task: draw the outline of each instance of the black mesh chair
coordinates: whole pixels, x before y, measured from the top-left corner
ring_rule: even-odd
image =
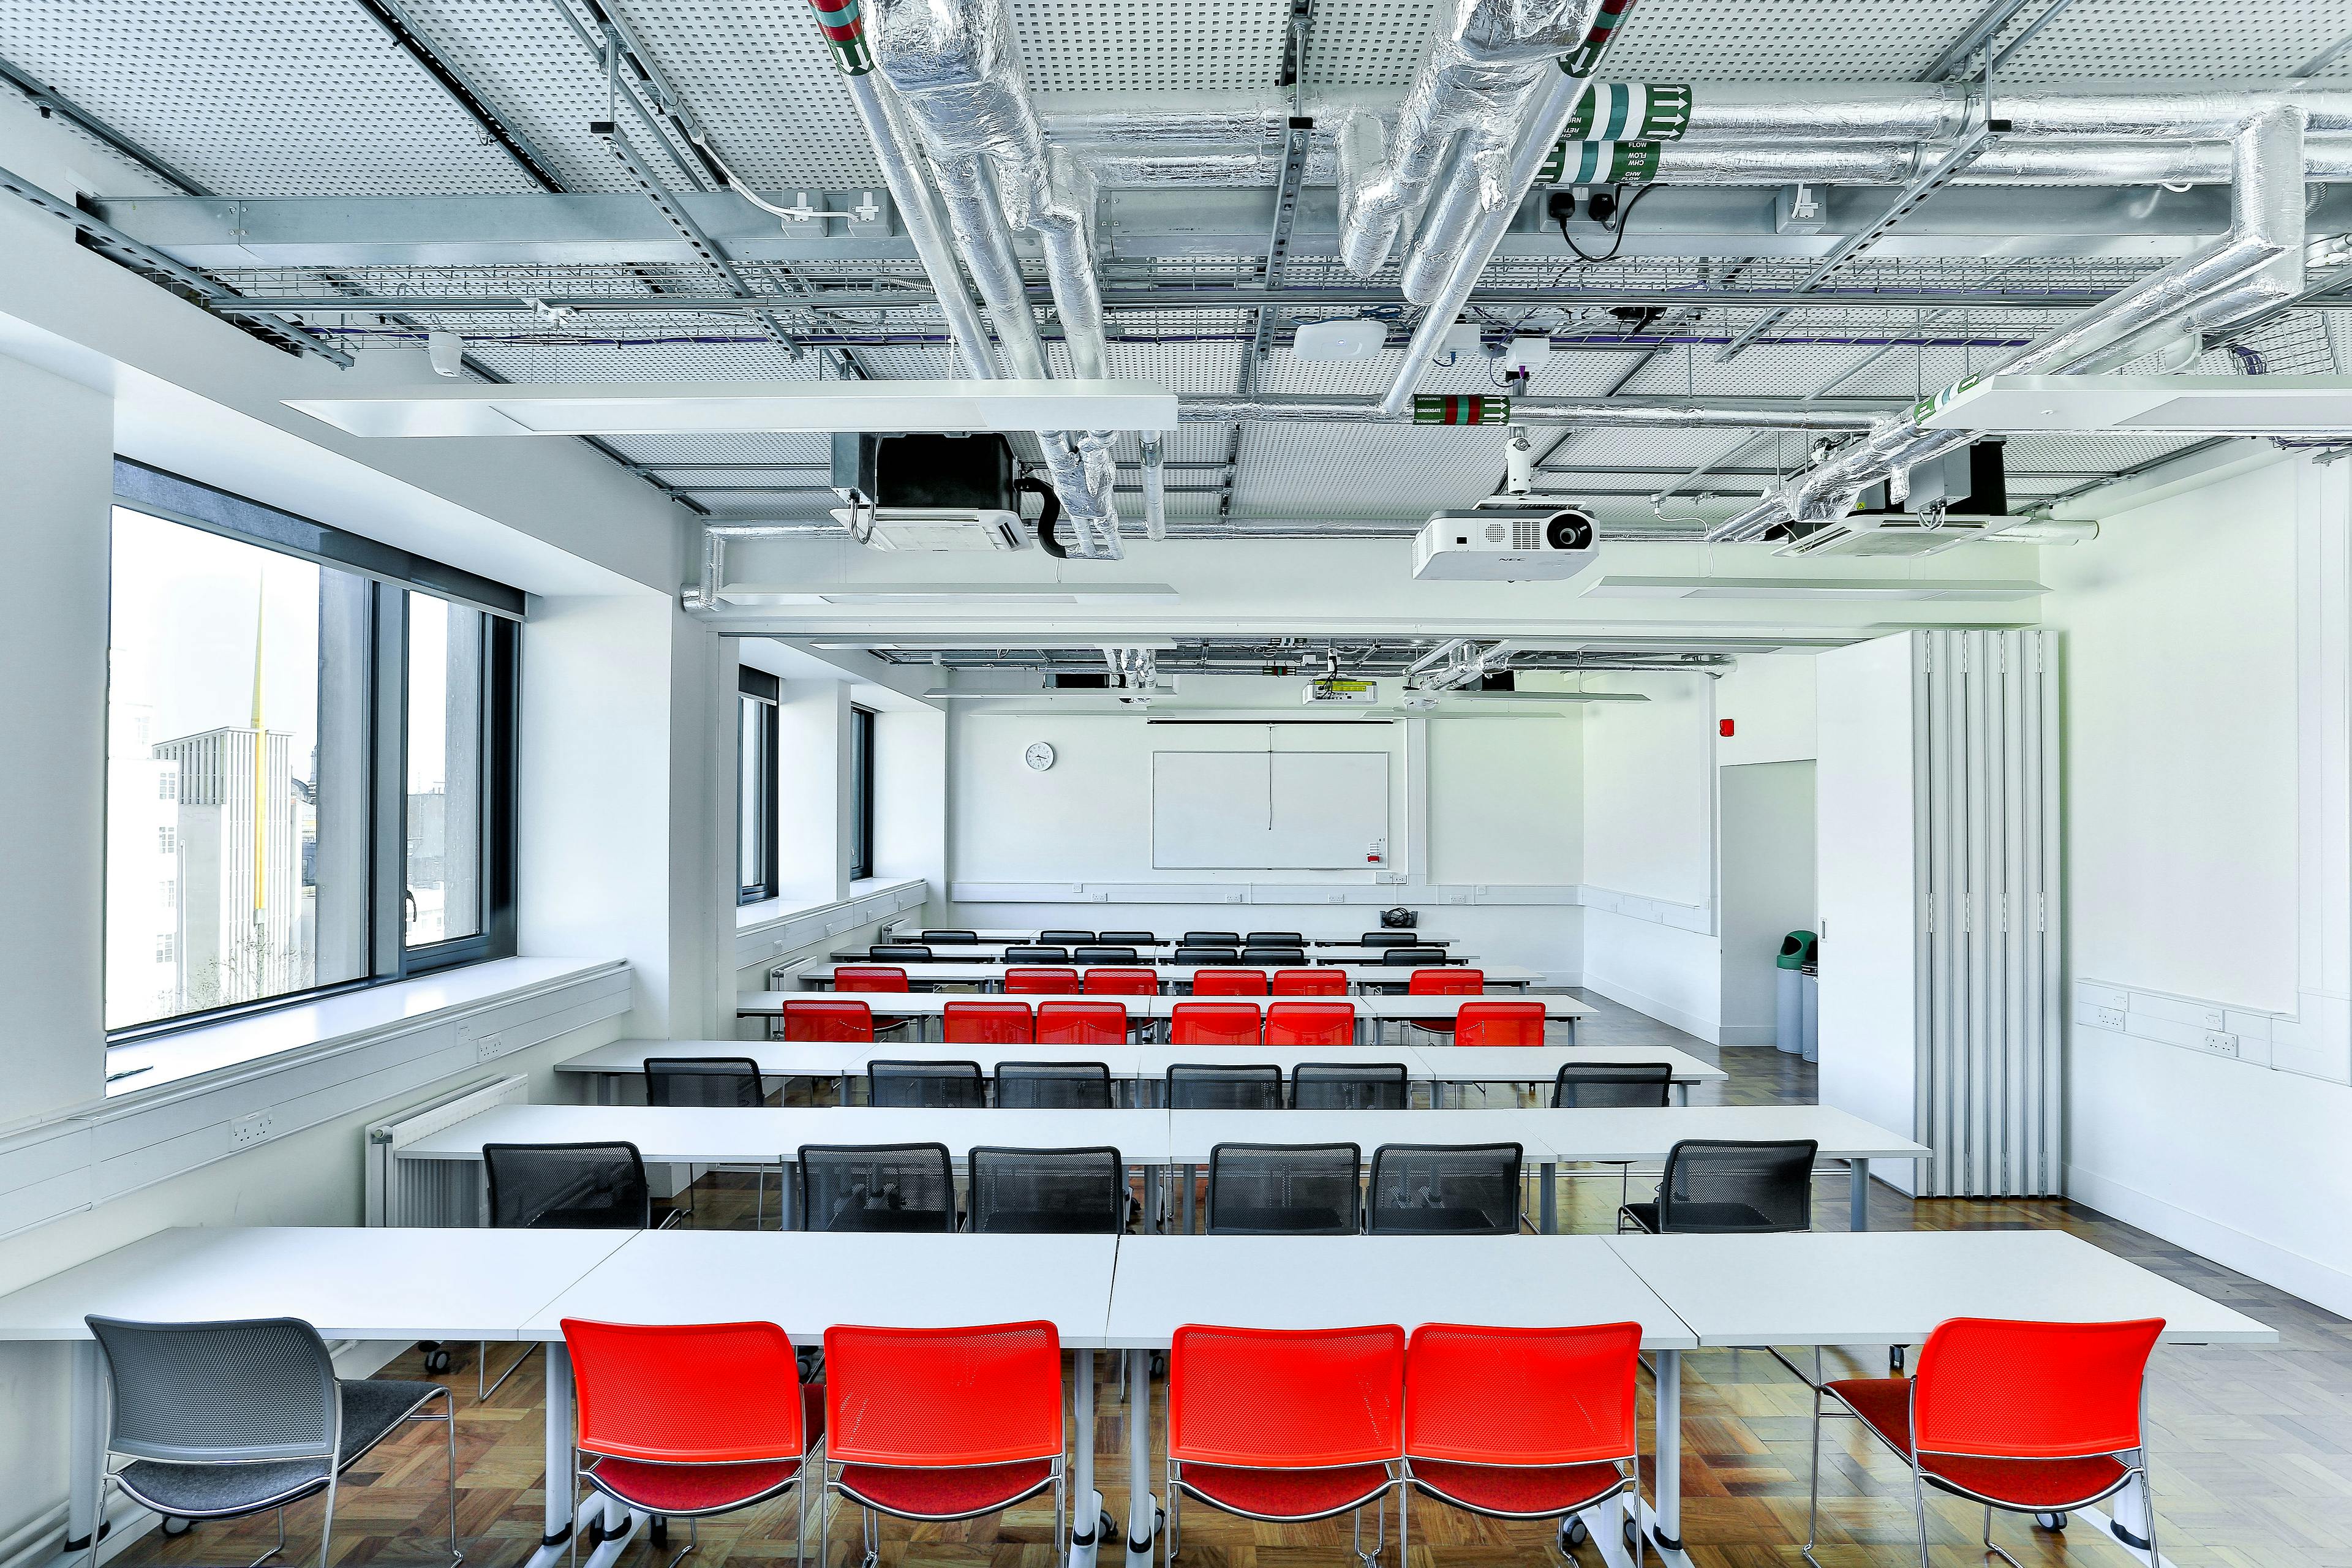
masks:
[[[1650,1234],[1722,1234],[1792,1232],[1811,1229],[1811,1177],[1819,1145],[1813,1141],[1741,1141],[1685,1140],[1669,1150],[1655,1202],[1622,1205],[1619,1212],[1619,1229],[1632,1227]]]
[[[1291,1074],[1293,1108],[1304,1110],[1403,1110],[1407,1108],[1407,1069],[1402,1064],[1300,1063],[1295,1066]]]
[[[653,1225],[650,1188],[639,1150],[634,1143],[621,1142],[551,1144],[485,1143],[483,1150],[489,1226],[502,1228],[646,1229]],[[488,1348],[484,1343],[478,1355],[478,1402],[488,1398],[530,1357],[529,1347],[495,1380],[487,1381]],[[662,1219],[666,1226],[683,1217],[684,1211],[672,1208]]]
[[[182,1323],[149,1323],[91,1316],[84,1320],[97,1341],[110,1404],[105,1454],[131,1461],[119,1470],[100,1460],[96,1514],[105,1518],[109,1485],[168,1519],[229,1520],[276,1510],[278,1551],[283,1551],[286,1506],[323,1493],[320,1564],[328,1563],[340,1476],[408,1420],[445,1422],[447,1434],[449,1556],[459,1563],[455,1493],[454,1400],[447,1386],[429,1382],[338,1379],[325,1342],[308,1322],[289,1318]],[[436,1396],[444,1401],[442,1415],[422,1413]]]
[[[931,945],[967,945],[976,943],[979,939],[975,930],[954,928],[926,928],[920,931],[920,942]]]
[[[1441,966],[1447,963],[1446,950],[1435,946],[1415,945],[1394,945],[1386,947],[1381,952],[1380,962],[1390,966]]]
[[[1070,953],[1066,947],[1059,945],[1030,944],[1010,944],[1003,950],[1003,962],[1008,964],[1049,963],[1066,963],[1070,962]]]
[[[1174,951],[1171,962],[1177,964],[1223,966],[1238,966],[1240,956],[1239,948],[1180,945]]]
[[[1213,1147],[1209,1167],[1206,1229],[1209,1234],[1348,1235],[1360,1230],[1359,1146],[1352,1143],[1298,1145],[1225,1143]]]
[[[1222,1065],[1198,1064],[1172,1064],[1166,1074],[1167,1104],[1173,1110],[1280,1110],[1283,1105],[1282,1074],[1279,1066],[1249,1064]]]
[[[1361,933],[1357,945],[1370,948],[1403,947],[1420,945],[1418,933],[1410,930],[1378,930]]]
[[[1243,944],[1240,932],[1226,931],[1185,931],[1179,940],[1179,944],[1237,949]]]
[[[1096,931],[1088,930],[1066,929],[1047,929],[1040,931],[1037,940],[1039,943],[1053,945],[1070,945],[1096,942],[1098,939]]]
[[[869,946],[868,956],[871,961],[890,963],[929,962],[935,957],[933,950],[928,943],[877,943]]]
[[[985,1079],[977,1061],[873,1059],[868,1062],[867,1083],[869,1105],[877,1107],[976,1109],[986,1106]]]
[[[1301,946],[1285,947],[1244,947],[1238,959],[1241,966],[1265,968],[1302,966],[1307,963],[1306,950]]]
[[[1120,930],[1117,931],[1104,931],[1098,933],[1097,940],[1106,944],[1157,945],[1160,940],[1154,931],[1140,930]]]
[[[1073,947],[1071,962],[1079,965],[1120,964],[1134,964],[1139,962],[1139,949],[1129,945],[1083,944]]]
[[[937,1142],[890,1145],[801,1146],[795,1177],[797,1228],[809,1231],[954,1232],[958,1226],[952,1165],[947,1147]]]
[[[1555,1108],[1656,1108],[1669,1105],[1673,1069],[1669,1063],[1595,1062],[1565,1064],[1557,1074],[1551,1105]]]
[[[1306,945],[1306,938],[1301,931],[1253,931],[1246,933],[1243,944],[1247,947],[1299,948]]]
[[[1040,1149],[975,1146],[969,1154],[970,1230],[973,1233],[1079,1234],[1123,1232],[1129,1201],[1126,1165],[1118,1149],[1108,1147]]]
[[[1001,1109],[1109,1109],[1112,1103],[1109,1068],[1104,1063],[1068,1061],[999,1061],[994,1072],[995,1103]]]
[[[1445,1146],[1396,1144],[1376,1148],[1371,1163],[1367,1227],[1373,1234],[1427,1235],[1516,1235],[1520,1227],[1522,1146],[1513,1142],[1480,1145]]]
[[[749,1058],[648,1058],[644,1065],[648,1106],[757,1108],[766,1104],[759,1065]],[[751,1173],[756,1176],[754,1228],[764,1228],[765,1182],[770,1167],[764,1164],[712,1165],[711,1170],[737,1173]],[[688,1184],[688,1225],[696,1218],[693,1186]]]

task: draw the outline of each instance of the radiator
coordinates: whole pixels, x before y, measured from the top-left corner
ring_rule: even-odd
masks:
[[[404,1110],[397,1118],[371,1125],[365,1131],[365,1214],[369,1226],[474,1226],[482,1224],[485,1195],[482,1163],[475,1161],[400,1159],[397,1151],[495,1106],[529,1102],[528,1079],[519,1075],[472,1084],[440,1099]]]

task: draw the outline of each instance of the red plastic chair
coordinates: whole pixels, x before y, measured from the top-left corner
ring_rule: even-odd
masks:
[[[875,1037],[874,1019],[868,1005],[861,1000],[822,996],[794,997],[782,1004],[783,1039],[789,1042],[873,1042]]]
[[[1277,996],[1346,995],[1349,983],[1345,970],[1335,967],[1318,968],[1285,968],[1275,971],[1272,976],[1271,994]]]
[[[1175,1331],[1169,1363],[1168,1552],[1172,1559],[1181,1545],[1180,1497],[1187,1494],[1225,1512],[1264,1521],[1301,1522],[1356,1510],[1402,1489],[1405,1335],[1395,1324],[1297,1331],[1184,1324]],[[1385,1507],[1378,1510],[1384,1535]]]
[[[1128,1040],[1129,1020],[1125,1005],[1112,1001],[1052,1001],[1038,1003],[1035,1019],[1035,1042],[1039,1044],[1067,1045],[1119,1045]]]
[[[911,990],[908,970],[898,966],[843,964],[835,966],[834,993],[907,994]],[[916,1021],[913,1017],[884,1016],[876,1019],[875,1028],[885,1032],[901,1029],[910,1026]]]
[[[1265,1011],[1265,1045],[1273,1046],[1341,1047],[1354,1044],[1357,1011],[1350,1001],[1273,1001]]]
[[[1055,1493],[1056,1559],[1065,1542],[1064,1409],[1058,1334],[1050,1321],[935,1329],[835,1326],[824,1335],[828,1416],[825,1488],[859,1504],[869,1563],[878,1544],[875,1513],[920,1521],[957,1521],[1002,1510],[1051,1486]]]
[[[1457,1045],[1465,1047],[1488,1046],[1538,1047],[1545,1043],[1546,1004],[1532,1000],[1483,999],[1464,1004],[1458,1010],[1454,1020]]]
[[[1404,1447],[1410,1485],[1424,1496],[1483,1516],[1515,1520],[1561,1519],[1564,1534],[1573,1515],[1622,1495],[1631,1506],[1640,1470],[1635,1391],[1642,1326],[1631,1321],[1571,1327],[1491,1327],[1431,1323],[1414,1330],[1406,1351]]]
[[[758,1505],[796,1486],[824,1428],[824,1385],[801,1385],[793,1346],[781,1328],[765,1322],[639,1326],[566,1319],[561,1324],[572,1360],[576,1393],[575,1479],[628,1508],[660,1517],[688,1519],[691,1536],[698,1519]],[[808,1488],[799,1495],[798,1556],[808,1559]]]
[[[1079,972],[1074,968],[1021,966],[1006,968],[1002,987],[1005,994],[1077,994],[1081,985]]]
[[[1202,968],[1194,971],[1192,982],[1192,994],[1197,996],[1218,995],[1265,995],[1270,994],[1266,971],[1254,969],[1223,968]]]
[[[1171,1009],[1170,1043],[1175,1045],[1262,1045],[1263,1020],[1262,1010],[1255,1005],[1234,1003],[1177,1003]]]
[[[1019,1001],[988,1000],[955,1001],[947,1002],[944,1011],[943,1041],[950,1044],[998,1045],[1024,1045],[1034,1043],[1034,1017],[1030,1004]]]
[[[1082,990],[1086,994],[1156,995],[1159,992],[1159,978],[1157,971],[1150,968],[1093,967],[1084,971]]]
[[[1946,1321],[1933,1331],[1919,1355],[1915,1377],[1833,1381],[1823,1385],[1814,1398],[1814,1500],[1805,1552],[1810,1560],[1816,1537],[1822,1393],[1832,1395],[1887,1447],[1912,1465],[1916,1511],[1924,1531],[1924,1489],[1929,1486],[1985,1506],[1984,1546],[2015,1563],[1990,1541],[1993,1510],[2058,1515],[2098,1502],[2138,1477],[2146,1496],[2148,1560],[2159,1563],[2141,1417],[2146,1363],[2164,1327],[2164,1320],[2064,1323],[1963,1318]]]
[[[1407,988],[1408,995],[1481,995],[1486,985],[1483,970],[1463,966],[1444,966],[1412,970]],[[1412,1026],[1432,1034],[1451,1035],[1455,1032],[1456,1019],[1413,1019],[1408,1021]]]

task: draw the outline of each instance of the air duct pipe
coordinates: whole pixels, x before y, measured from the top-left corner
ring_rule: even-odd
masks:
[[[1018,377],[1045,377],[1043,345],[1025,300],[1019,261],[1012,249],[1011,229],[1030,228],[1040,236],[1048,279],[1077,377],[1100,378],[1106,374],[1103,317],[1088,234],[1091,190],[1066,159],[1050,160],[1042,130],[1029,103],[1003,0],[881,0],[876,44],[880,71],[898,93],[937,173],[953,226]],[[1112,560],[1121,554],[1113,495],[1116,475],[1112,432],[1040,433],[1040,444],[1063,510],[1078,531],[1082,554]]]
[[[1147,432],[1139,438],[1147,536],[1154,541],[1166,539],[1165,478],[1162,438],[1157,432]]]
[[[2099,361],[2105,352],[2192,321],[2209,328],[2226,325],[2248,297],[2247,284],[2268,270],[2281,258],[2292,258],[2299,271],[2304,245],[2303,153],[2304,114],[2295,107],[2273,107],[2252,119],[2232,137],[2233,214],[2231,227],[2223,237],[2133,286],[1984,374],[2063,374]],[[1750,539],[1782,521],[1831,519],[1845,513],[1862,489],[1898,469],[1906,469],[1975,438],[1968,430],[1928,429],[1920,423],[1940,398],[1879,423],[1866,439],[1848,447],[1709,531],[1711,541]]]
[[[1423,205],[1450,149],[1455,149],[1457,179],[1476,184],[1480,206],[1515,205],[1527,186],[1513,183],[1512,145],[1533,99],[1557,81],[1556,58],[1580,45],[1603,3],[1620,12],[1631,0],[1454,0],[1439,25],[1439,36],[1418,68],[1382,150],[1382,122],[1370,113],[1351,116],[1341,128],[1340,257],[1352,273],[1370,277],[1385,264],[1402,223]]]
[[[1821,406],[1795,399],[1661,399],[1491,398],[1476,400],[1502,405],[1499,416],[1467,422],[1480,424],[1563,425],[1587,428],[1713,428],[1864,431],[1875,426],[1875,415]],[[1181,395],[1178,400],[1181,423],[1287,422],[1338,423],[1415,423],[1415,411],[1410,406],[1396,414],[1376,400],[1302,396]],[[1423,419],[1422,423],[1462,422]]]

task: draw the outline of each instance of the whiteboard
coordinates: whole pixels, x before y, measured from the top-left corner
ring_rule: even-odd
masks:
[[[1391,863],[1388,842],[1390,754],[1386,752],[1245,752],[1167,751],[1153,755],[1153,866],[1164,869],[1385,869]]]

